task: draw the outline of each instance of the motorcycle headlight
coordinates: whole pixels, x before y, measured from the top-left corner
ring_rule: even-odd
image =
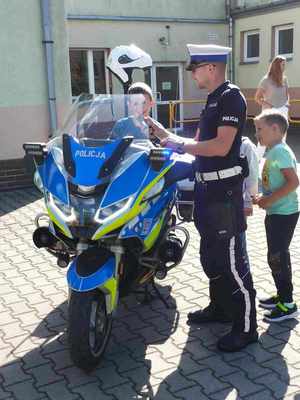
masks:
[[[143,200],[147,200],[155,196],[161,192],[163,188],[165,183],[165,179],[163,178],[162,178],[144,195]]]
[[[78,185],[78,191],[83,194],[90,194],[95,191],[95,186],[88,186]]]
[[[95,220],[99,223],[103,223],[115,218],[121,214],[127,209],[130,208],[131,204],[133,200],[133,196],[129,197],[121,200],[109,206],[102,208],[100,208],[97,212],[95,216]]]
[[[59,211],[62,215],[64,217],[71,217],[73,214],[73,208],[68,205],[64,203],[55,197],[50,193],[50,204],[55,207],[55,209]]]
[[[99,201],[94,197],[90,197],[84,198],[71,195],[71,204],[75,211],[75,213],[77,217],[78,223],[81,225],[91,225],[95,223],[94,218],[95,214],[98,209],[98,207]]]

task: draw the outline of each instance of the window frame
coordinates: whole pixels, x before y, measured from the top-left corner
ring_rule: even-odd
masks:
[[[274,50],[275,56],[279,55],[288,58],[293,58],[294,54],[294,24],[292,23],[288,24],[287,24],[276,26],[274,28],[275,38],[274,36],[275,43]],[[291,29],[293,30],[293,46],[292,53],[285,53],[279,54],[279,32],[284,30],[288,30]]]
[[[259,29],[255,29],[255,30],[244,31],[243,34],[243,62],[248,63],[254,62],[258,62],[260,59],[260,31]],[[248,37],[253,35],[257,35],[258,34],[259,41],[258,46],[258,53],[259,53],[258,57],[249,57],[247,56],[248,46]]]

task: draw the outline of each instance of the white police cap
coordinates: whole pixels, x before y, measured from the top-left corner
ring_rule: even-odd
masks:
[[[232,50],[230,47],[226,47],[217,45],[213,45],[211,44],[207,45],[187,44],[187,46],[190,57],[189,65],[187,66],[186,70],[192,70],[194,66],[199,64],[206,63],[213,63],[218,62],[227,63],[227,57]]]

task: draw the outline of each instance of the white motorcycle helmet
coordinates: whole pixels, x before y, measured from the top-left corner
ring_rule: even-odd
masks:
[[[135,45],[131,44],[132,45],[124,45],[118,46],[111,50],[106,66],[124,83],[128,82],[130,78],[127,73],[126,69],[132,70],[136,68],[144,69],[152,66],[152,60],[151,56]]]

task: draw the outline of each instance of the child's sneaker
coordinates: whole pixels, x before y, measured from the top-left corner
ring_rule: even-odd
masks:
[[[268,309],[273,309],[277,306],[276,305],[280,300],[278,295],[276,295],[268,298],[262,299],[259,300],[259,305],[261,308]]]
[[[286,307],[283,303],[279,302],[273,310],[269,312],[264,314],[264,320],[265,320],[269,322],[279,322],[284,320],[296,318],[298,316],[298,312],[296,304],[294,304],[292,308]]]

